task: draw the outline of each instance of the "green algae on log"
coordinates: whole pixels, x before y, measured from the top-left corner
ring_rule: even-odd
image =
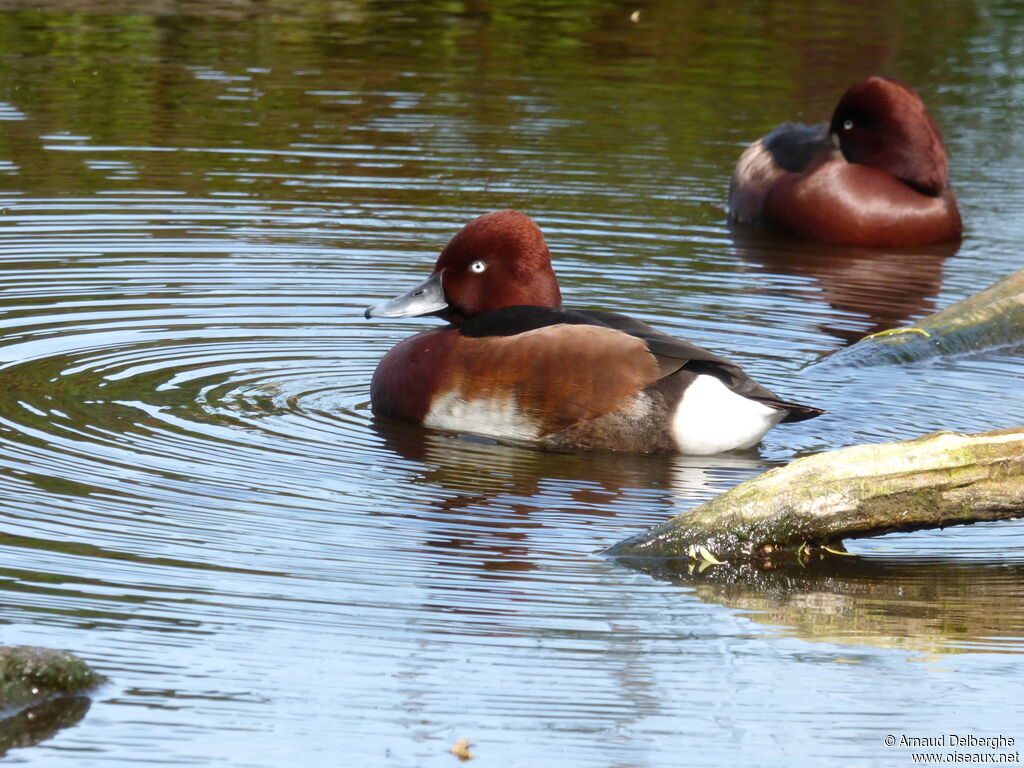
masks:
[[[78,694],[94,688],[103,681],[103,677],[92,670],[86,662],[70,652],[25,646],[0,646],[0,710],[19,708],[56,696]]]
[[[1024,427],[970,435],[942,431],[904,442],[854,446],[801,458],[742,483],[714,499],[651,530],[614,545],[604,553],[615,558],[668,558],[707,563],[729,558],[773,558],[784,552],[841,548],[844,539],[1013,518],[1024,516]]]
[[[869,336],[823,360],[822,364],[840,363],[848,365],[875,365],[912,362],[936,356],[964,354],[982,349],[1024,343],[1024,269],[984,290],[920,320],[912,326]]]

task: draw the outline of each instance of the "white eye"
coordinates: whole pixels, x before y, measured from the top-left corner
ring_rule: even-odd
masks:
[[[850,130],[853,128],[854,124],[853,120],[848,119],[844,121],[843,125],[843,129],[846,130]]]
[[[469,268],[471,272],[478,273],[478,274],[484,272],[488,266],[481,260],[477,260],[472,263]]]

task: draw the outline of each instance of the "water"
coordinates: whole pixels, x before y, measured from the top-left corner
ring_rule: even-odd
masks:
[[[479,765],[674,766],[700,761],[750,765],[910,764],[909,750],[884,746],[885,735],[1000,734],[1020,739],[1019,659],[1024,633],[1024,524],[1006,523],[856,542],[865,560],[801,572],[638,573],[599,557],[600,550],[792,457],[851,444],[912,437],[934,429],[980,430],[1024,424],[1022,350],[1010,348],[912,366],[857,369],[809,364],[865,333],[906,322],[966,296],[1020,268],[1022,11],[1013,3],[781,4],[375,2],[102,4],[6,4],[0,14],[0,556],[0,641],[73,649],[111,679],[90,701],[72,701],[50,729],[0,723],[7,762],[44,766],[454,765],[450,745],[468,737]],[[782,395],[828,408],[828,416],[772,431],[759,451],[727,458],[566,456],[484,443],[373,421],[368,408],[368,378],[385,350],[431,321],[365,321],[362,309],[421,280],[447,239],[474,215],[507,206],[530,212],[548,236],[567,303],[626,311],[733,358]],[[743,145],[785,118],[824,119],[849,80],[875,72],[899,76],[919,88],[945,133],[968,233],[960,247],[893,253],[827,249],[731,231],[723,224],[728,174]]]

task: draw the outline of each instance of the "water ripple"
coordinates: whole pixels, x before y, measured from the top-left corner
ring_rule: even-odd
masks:
[[[133,685],[107,698],[107,706],[146,708],[149,727],[164,728],[174,717],[160,712],[211,700],[219,718],[245,715],[263,729],[308,716],[307,701],[278,709],[299,686],[322,698],[379,697],[380,679],[418,680],[410,690],[434,692],[452,655],[500,654],[502,675],[528,688],[540,643],[559,690],[485,696],[509,739],[540,715],[578,732],[583,714],[610,730],[637,705],[656,709],[660,696],[638,702],[618,692],[620,679],[658,688],[646,673],[612,668],[596,683],[587,660],[596,654],[676,657],[684,626],[693,657],[712,664],[726,646],[781,632],[743,623],[738,612],[763,603],[761,583],[739,598],[635,578],[591,554],[801,452],[916,433],[930,421],[945,426],[961,387],[1021,367],[1013,355],[954,362],[950,367],[856,373],[833,366],[821,377],[800,374],[822,349],[815,325],[834,317],[834,308],[801,299],[820,278],[754,266],[740,253],[718,259],[735,245],[724,228],[684,230],[623,215],[601,222],[555,209],[537,216],[550,240],[569,302],[626,311],[734,357],[781,393],[828,406],[831,416],[772,433],[760,451],[728,457],[616,457],[551,454],[373,420],[368,406],[368,381],[385,349],[430,321],[371,322],[361,308],[419,281],[448,237],[477,211],[269,203],[154,195],[61,200],[8,199],[0,237],[0,509],[13,531],[0,534],[0,548],[17,555],[0,573],[12,614],[39,620],[49,631],[96,630],[91,655]],[[885,644],[878,632],[893,633],[907,647],[985,651],[1013,649],[1017,640],[964,633],[936,642],[942,611],[918,631],[898,615],[872,626],[818,625],[798,611],[770,614],[802,637]],[[957,551],[986,561],[1019,537],[1010,526]],[[256,635],[288,656],[291,675],[283,675],[252,647]],[[981,397],[960,413],[967,423],[990,424],[989,404]],[[463,704],[443,696],[430,707],[433,717],[456,717]],[[230,693],[209,690],[226,658],[231,658]],[[970,572],[970,580],[1011,593],[1019,587]],[[327,658],[310,636],[346,649]],[[591,703],[564,715],[566,694]],[[733,610],[707,611],[698,598],[705,595]],[[143,646],[118,639],[122,632],[146,639]],[[921,406],[920,386],[930,386],[932,401]],[[932,540],[916,538],[908,546],[927,550]],[[210,660],[196,650],[218,643]],[[368,732],[390,732],[374,720]]]

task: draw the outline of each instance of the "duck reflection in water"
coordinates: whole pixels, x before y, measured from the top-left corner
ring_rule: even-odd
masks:
[[[374,425],[385,446],[409,468],[407,481],[417,489],[411,493],[418,501],[390,513],[425,525],[422,546],[438,553],[442,566],[451,567],[451,549],[466,553],[455,560],[461,567],[474,567],[497,578],[504,571],[534,571],[537,560],[552,555],[552,536],[540,532],[561,526],[567,518],[575,529],[582,522],[596,539],[590,549],[595,551],[621,538],[621,532],[651,525],[708,499],[772,466],[754,451],[709,457],[617,455],[562,453],[512,446],[489,440],[429,431],[393,419],[375,419]],[[571,540],[566,540],[565,556],[577,556]],[[540,541],[541,554],[533,551],[535,541]]]
[[[935,300],[942,286],[944,261],[959,251],[960,241],[900,249],[863,247],[810,243],[748,228],[734,228],[731,234],[734,251],[743,261],[773,273],[813,279],[813,283],[792,288],[794,298],[802,300],[819,300],[836,311],[819,323],[822,331],[846,344],[852,344],[864,336],[897,327],[936,310]]]

